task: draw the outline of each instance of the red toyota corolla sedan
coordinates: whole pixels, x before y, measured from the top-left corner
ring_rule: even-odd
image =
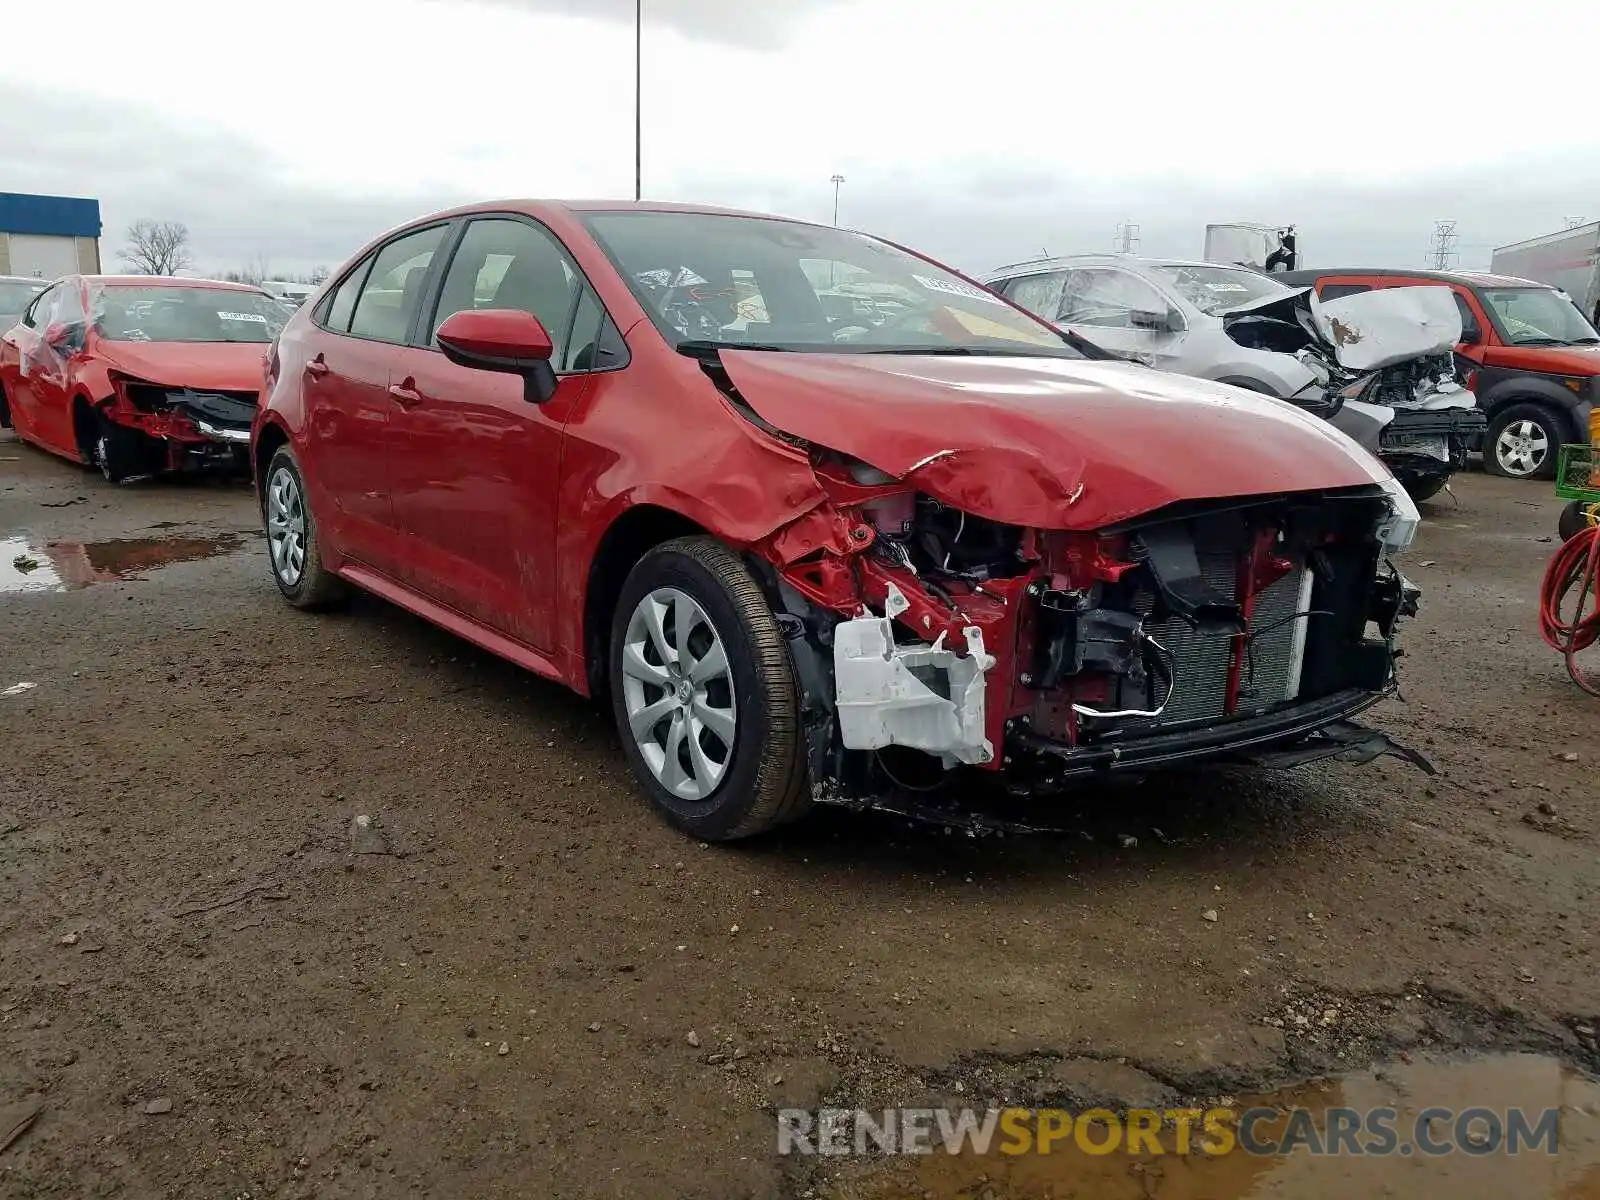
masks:
[[[20,321],[0,338],[0,423],[14,425],[19,438],[64,457],[100,467],[109,480],[127,482],[164,471],[222,467],[248,468],[247,445],[260,389],[265,351],[288,315],[268,293],[248,285],[164,277],[67,276],[33,299]]]
[[[359,253],[286,327],[268,357],[266,398],[254,426],[253,457],[276,587],[298,607],[324,606],[355,584],[581,694],[608,697],[630,762],[653,803],[682,827],[709,840],[749,836],[795,817],[810,805],[990,779],[1035,792],[1091,775],[1223,757],[1289,765],[1325,756],[1412,755],[1350,718],[1393,690],[1393,632],[1418,594],[1387,562],[1412,539],[1417,511],[1380,464],[1326,423],[1270,398],[1126,364],[1084,360],[1055,330],[963,277],[907,250],[862,234],[770,217],[663,205],[515,201],[454,210],[397,229]]]

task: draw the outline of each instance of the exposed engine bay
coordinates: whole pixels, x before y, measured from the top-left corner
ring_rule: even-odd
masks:
[[[1417,514],[1392,483],[1269,497],[1187,502],[1094,533],[1024,528],[970,515],[841,453],[813,450],[813,467],[834,503],[784,531],[764,551],[802,689],[811,776],[822,800],[859,794],[888,782],[922,792],[954,779],[964,766],[1000,772],[1013,792],[1044,791],[1086,775],[1220,755],[1286,765],[1336,755],[1364,760],[1389,752],[1424,761],[1348,719],[1394,690],[1395,627],[1417,608],[1418,592],[1386,559],[1410,540]]]

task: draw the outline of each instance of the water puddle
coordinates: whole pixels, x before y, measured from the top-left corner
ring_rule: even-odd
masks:
[[[238,547],[243,538],[233,533],[201,538],[120,539],[95,542],[55,541],[40,542],[20,537],[0,538],[0,594],[52,592],[74,590],[100,583],[142,578],[145,572],[167,565],[219,556]]]
[[[987,1153],[948,1153],[934,1123],[934,1153],[851,1161],[817,1193],[830,1200],[1291,1200],[1439,1197],[1464,1200],[1600,1200],[1600,1084],[1545,1057],[1515,1053],[1471,1061],[1420,1060],[1387,1065],[1258,1097],[1235,1096],[1216,1128],[1232,1130],[1231,1149],[1219,1138],[1208,1140],[1206,1124],[1217,1109],[1193,1117],[1188,1152],[1182,1152],[1176,1121],[1167,1116],[1145,1120],[1161,1153],[1152,1153],[1150,1137],[1130,1153],[1130,1133],[1139,1109],[1092,1121],[1083,1143],[1056,1118],[1048,1153],[1039,1153],[1040,1119],[1013,1121],[1018,1135],[1008,1139],[1004,1122],[997,1124]],[[1031,1129],[1026,1151],[1016,1152]]]

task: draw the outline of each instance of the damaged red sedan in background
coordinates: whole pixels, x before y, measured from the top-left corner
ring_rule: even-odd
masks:
[[[0,421],[14,426],[20,438],[64,457],[99,467],[112,482],[129,482],[167,471],[219,468],[248,471],[247,446],[260,388],[265,351],[288,315],[269,294],[252,286],[204,280],[145,276],[67,276],[36,297],[17,324],[0,337]]]
[[[1414,535],[1418,512],[1382,465],[1324,422],[1273,399],[1127,364],[1085,361],[1048,325],[936,263],[870,236],[782,219],[661,205],[516,202],[449,211],[394,231],[362,252],[289,322],[273,348],[252,450],[275,583],[291,604],[318,608],[355,584],[581,694],[609,697],[628,757],[653,803],[680,826],[708,840],[749,836],[796,817],[812,804],[985,779],[1037,794],[1088,776],[1221,758],[1288,765],[1328,756],[1412,755],[1351,718],[1394,690],[1394,630],[1418,595],[1388,561]]]

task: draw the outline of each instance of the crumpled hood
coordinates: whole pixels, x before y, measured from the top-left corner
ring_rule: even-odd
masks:
[[[1324,301],[1310,288],[1300,288],[1226,311],[1222,316],[1223,330],[1242,345],[1259,346],[1260,322],[1277,324],[1276,338],[1262,347],[1292,353],[1305,346],[1317,345],[1348,371],[1365,371],[1453,351],[1461,337],[1461,318],[1451,288],[1439,285],[1376,289]]]
[[[760,417],[780,430],[853,456],[965,511],[1005,523],[1057,529],[1095,529],[1181,501],[1356,486],[1388,479],[1386,468],[1332,426],[1282,401],[1216,383],[1161,373],[1135,365],[1070,359],[795,353],[723,350],[720,361],[742,397]]]
[[[258,392],[262,385],[264,360],[269,347],[266,343],[225,342],[220,343],[126,342],[102,340],[95,347],[96,356],[109,368],[148,382],[176,388],[183,387],[199,390]]]

